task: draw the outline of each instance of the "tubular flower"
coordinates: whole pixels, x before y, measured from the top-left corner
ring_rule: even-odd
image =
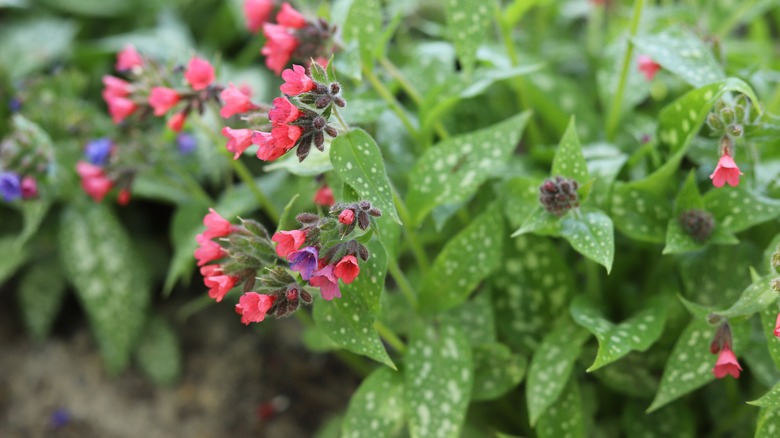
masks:
[[[85,155],[89,163],[98,166],[105,166],[113,148],[113,142],[108,138],[103,137],[88,142],[85,147]]]
[[[109,75],[105,75],[101,78],[104,85],[102,96],[107,103],[111,98],[118,97],[125,97],[131,94],[132,89],[130,83],[122,79]]]
[[[359,275],[360,269],[358,265],[357,258],[353,255],[347,255],[340,260],[335,266],[334,271],[335,276],[340,279],[346,284],[350,283]]]
[[[229,86],[220,93],[220,97],[224,104],[220,111],[220,116],[227,119],[233,115],[248,112],[258,107],[250,102],[250,93],[246,93],[242,90],[230,83]]]
[[[182,111],[175,114],[168,120],[166,124],[167,124],[168,128],[178,133],[181,131],[186,120],[187,115],[187,111]]]
[[[291,102],[287,99],[282,97],[278,97],[273,100],[273,107],[269,112],[269,119],[274,126],[288,124],[297,120],[301,116],[301,111]]]
[[[189,62],[187,69],[184,74],[185,78],[194,90],[199,91],[205,89],[214,81],[215,77],[214,69],[209,62],[204,59],[197,57],[193,57]]]
[[[268,21],[273,10],[274,4],[273,0],[244,0],[243,7],[247,28],[253,33],[257,33],[265,22]]]
[[[637,57],[638,65],[638,69],[646,78],[648,82],[652,81],[657,72],[661,69],[661,66],[653,61],[649,56],[645,55],[641,55]]]
[[[76,170],[81,179],[81,186],[84,191],[97,202],[101,202],[105,196],[113,186],[113,181],[106,176],[105,172],[102,168],[83,161],[79,161],[76,166]]]
[[[161,87],[153,87],[149,96],[148,101],[150,105],[154,110],[154,116],[162,116],[180,101],[180,97],[177,91],[173,89],[165,87]]]
[[[742,369],[738,362],[736,357],[729,347],[728,345],[724,345],[719,354],[715,365],[713,369],[713,373],[717,379],[723,378],[728,374],[735,378],[739,378],[740,372]]]
[[[329,301],[335,298],[342,298],[338,284],[338,279],[334,273],[334,265],[327,265],[316,271],[309,281],[310,285],[317,287],[320,287],[321,294],[324,299]]]
[[[226,254],[225,250],[217,243],[207,238],[204,235],[200,234],[195,237],[200,246],[194,251],[194,256],[198,261],[196,266],[202,266],[210,262],[224,257]]]
[[[142,67],[145,61],[132,45],[128,44],[124,49],[117,54],[117,60],[114,68],[118,71],[130,70],[136,67]]]
[[[0,195],[2,195],[3,199],[8,202],[13,201],[22,197],[22,187],[19,175],[13,172],[0,172]]]
[[[287,69],[282,72],[282,77],[285,81],[285,84],[281,85],[280,89],[284,93],[291,96],[295,96],[313,90],[316,86],[313,80],[307,75],[304,67],[299,65],[293,65],[293,69]]]
[[[232,230],[232,224],[216,212],[213,208],[209,208],[209,213],[204,217],[203,222],[207,229],[203,234],[205,238],[211,239],[219,237],[224,237],[230,234]]]
[[[290,269],[299,272],[304,280],[309,280],[317,267],[318,261],[318,252],[316,248],[308,246],[300,250],[289,253],[287,257],[290,262]]]
[[[271,133],[256,131],[251,140],[253,144],[255,144],[259,146],[256,157],[264,161],[272,161],[280,157],[290,149],[279,146],[278,148]]]
[[[259,322],[263,321],[268,311],[272,307],[275,300],[275,297],[254,292],[248,292],[240,297],[239,302],[236,306],[236,313],[242,315],[241,322],[247,326],[250,322]]]
[[[288,3],[283,3],[279,12],[276,17],[276,21],[281,25],[290,28],[301,28],[305,27],[307,23],[303,16]]]
[[[266,66],[279,75],[288,63],[299,44],[299,40],[294,35],[289,32],[287,27],[280,25],[269,23],[263,24],[263,33],[266,38],[266,42],[260,52],[266,57]]]
[[[114,123],[118,124],[135,112],[138,106],[134,101],[124,97],[110,96],[106,101],[111,118]]]
[[[210,288],[208,293],[211,298],[215,299],[216,302],[220,302],[229,291],[234,287],[238,280],[238,277],[223,275],[216,275],[204,278],[204,284]]]
[[[299,230],[292,230],[290,231],[280,231],[275,233],[272,237],[272,241],[277,242],[276,252],[280,257],[285,258],[293,252],[298,250],[304,242],[306,237],[306,232]]]
[[[724,151],[722,154],[714,171],[710,176],[714,186],[719,188],[724,186],[725,182],[731,186],[736,187],[739,183],[739,178],[742,173],[731,156],[729,155],[728,151]]]
[[[314,202],[320,206],[329,207],[335,204],[335,199],[331,188],[326,185],[322,185],[317,191],[314,196]]]
[[[227,150],[234,153],[234,159],[238,159],[241,154],[250,146],[252,145],[252,138],[255,131],[248,129],[233,129],[229,127],[224,127],[221,132],[228,140],[226,147]]]
[[[21,182],[21,193],[23,199],[31,199],[37,197],[38,193],[37,181],[34,177],[30,176],[25,176]]]

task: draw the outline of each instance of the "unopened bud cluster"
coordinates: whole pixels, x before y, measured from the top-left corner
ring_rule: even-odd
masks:
[[[20,116],[14,116],[14,123],[15,130],[7,137],[0,142],[0,199],[7,202],[12,202],[20,199],[25,200],[33,199],[40,196],[41,182],[45,182],[48,178],[49,172],[53,158],[53,153],[48,141],[42,141],[41,136],[45,134]]]
[[[721,136],[728,136],[732,138],[740,138],[744,133],[745,127],[754,123],[751,119],[751,104],[745,95],[739,95],[734,104],[730,105],[721,100],[715,105],[712,112],[709,113],[706,120],[707,124],[714,134]]]
[[[539,199],[541,203],[548,212],[557,216],[561,216],[573,208],[577,208],[580,204],[577,192],[578,184],[574,179],[565,178],[560,176],[555,177],[545,180],[539,189]]]
[[[707,240],[713,232],[715,225],[715,220],[712,214],[706,210],[696,209],[690,209],[681,213],[678,218],[679,223],[683,230],[697,241],[702,242]]]

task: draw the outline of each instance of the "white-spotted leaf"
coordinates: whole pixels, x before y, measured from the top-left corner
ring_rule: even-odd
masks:
[[[485,343],[474,347],[474,383],[472,389],[472,400],[492,400],[500,397],[518,385],[524,376],[527,366],[527,361],[525,357],[513,353],[506,345],[499,343]]]
[[[165,318],[153,316],[146,321],[144,331],[135,354],[136,360],[142,371],[155,383],[159,385],[171,385],[176,382],[181,372],[181,352],[176,333]]]
[[[547,410],[539,419],[536,429],[538,438],[552,438],[569,437],[571,438],[586,437],[586,435],[583,403],[577,380],[574,376],[571,376],[560,398],[551,406]]]
[[[403,426],[405,420],[403,403],[404,397],[403,375],[386,367],[381,367],[372,372],[361,384],[355,392],[351,399],[342,423],[342,438],[360,438],[370,436],[375,438],[396,436]]]
[[[341,347],[358,354],[366,356],[395,369],[395,365],[388,355],[374,326],[380,296],[384,288],[387,262],[386,253],[381,245],[375,240],[369,244],[370,256],[367,261],[360,261],[360,275],[350,284],[339,283],[342,297],[327,301],[320,299],[315,301],[313,314],[315,322],[325,335]]]
[[[497,176],[504,167],[509,157],[515,149],[530,116],[530,112],[525,112],[487,128],[471,133],[445,140],[428,149],[418,160],[409,173],[410,188],[406,199],[413,224],[419,224],[431,210],[437,206],[456,203],[470,198],[488,178]]]
[[[713,215],[720,226],[732,233],[738,233],[758,224],[777,218],[780,214],[780,200],[769,198],[756,193],[742,186],[736,187],[726,187],[710,190],[703,196],[708,209]]]
[[[346,134],[340,135],[331,143],[330,159],[338,176],[358,193],[362,199],[367,200],[374,206],[380,209],[383,215],[387,215],[399,224],[401,223],[393,202],[393,194],[384,164],[380,149],[370,135],[361,129],[355,129]]]
[[[707,84],[725,79],[725,74],[709,48],[696,36],[689,31],[678,28],[672,28],[655,35],[643,35],[634,37],[632,41],[639,53],[649,56],[655,62],[665,69],[679,76],[684,80],[695,87],[699,87]]]
[[[492,305],[491,295],[488,290],[479,293],[472,299],[467,301],[445,313],[443,317],[452,323],[459,325],[464,332],[472,345],[491,343],[496,340],[496,332],[494,311]]]
[[[561,176],[573,179],[578,182],[581,187],[588,182],[589,178],[587,164],[583,154],[579,139],[577,135],[575,121],[572,116],[568,127],[560,141],[555,153],[552,165],[551,176]]]
[[[780,382],[772,387],[769,391],[759,398],[755,400],[747,402],[749,404],[766,408],[775,409],[780,409]]]
[[[756,431],[754,437],[757,438],[775,438],[780,430],[780,409],[768,408],[761,408],[759,412],[756,424]]]
[[[709,352],[709,346],[715,330],[704,321],[696,319],[689,323],[678,339],[666,363],[660,385],[654,399],[647,412],[652,412],[693,391],[715,379],[712,370],[716,357]]]
[[[575,322],[593,333],[599,342],[599,348],[596,358],[587,371],[594,371],[623,357],[632,351],[646,351],[662,334],[666,319],[666,304],[660,299],[629,319],[619,324],[615,324],[604,318],[600,310],[583,296],[579,296],[572,301],[570,308],[570,312]]]
[[[24,247],[20,248],[17,245],[17,241],[15,237],[10,236],[6,237],[0,238],[0,253],[5,254],[14,254],[14,257],[0,257],[0,284],[13,275],[20,266],[24,264],[29,256],[29,252]]]
[[[545,235],[556,236],[560,235],[560,227],[561,223],[558,217],[548,212],[544,207],[537,205],[528,215],[522,223],[520,227],[512,233],[510,237],[515,237],[529,233],[534,233],[540,235]]]
[[[60,218],[59,249],[64,273],[75,289],[77,295],[87,315],[109,372],[118,372],[125,367],[143,329],[150,297],[150,288],[143,263],[133,248],[130,237],[111,210],[105,204],[90,203],[79,206],[74,206],[66,209]]]
[[[476,54],[477,50],[487,37],[491,28],[491,19],[496,7],[495,0],[444,0],[444,6],[447,23],[447,34],[454,46],[460,62],[467,74],[471,74],[476,62]]]
[[[553,330],[546,335],[532,357],[528,371],[526,389],[526,397],[530,422],[532,427],[540,417],[548,408],[556,402],[562,394],[569,379],[576,360],[579,356],[582,346],[589,337],[589,333],[566,318]]]
[[[443,323],[437,326],[432,324],[418,328],[411,334],[405,359],[404,380],[404,403],[409,424],[409,431],[412,438],[454,438],[459,437],[469,402],[474,378],[471,348],[463,333],[454,325]]]
[[[605,267],[608,273],[611,271],[615,251],[613,223],[609,216],[598,210],[584,210],[578,215],[568,214],[563,217],[560,224],[560,233],[572,246],[578,252]]]
[[[774,335],[774,331],[779,310],[777,306],[768,306],[760,312],[761,325],[765,336],[766,344],[769,353],[775,364],[776,368],[780,369],[780,339]]]
[[[37,339],[45,339],[49,332],[60,309],[65,293],[65,282],[59,265],[51,260],[43,260],[36,263],[26,270],[20,279],[17,290],[17,299],[20,309],[22,318],[29,333]]]
[[[362,61],[364,65],[371,66],[373,59],[373,55],[376,51],[375,44],[379,37],[382,31],[382,12],[380,0],[353,0],[343,26],[343,37],[346,42],[357,42]]]
[[[433,262],[430,270],[426,275],[419,293],[419,307],[421,311],[430,313],[446,310],[457,306],[467,299],[468,295],[493,271],[498,268],[501,260],[504,235],[503,218],[498,205],[494,204],[449,241]]]
[[[745,317],[749,317],[758,312],[760,312],[772,304],[777,302],[778,297],[778,293],[772,288],[771,283],[775,276],[771,275],[765,277],[761,277],[748,286],[736,302],[726,310],[717,313],[726,319]]]

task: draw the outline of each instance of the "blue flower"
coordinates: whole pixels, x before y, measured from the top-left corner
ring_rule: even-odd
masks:
[[[181,133],[176,137],[176,141],[180,153],[185,155],[190,153],[194,151],[197,146],[197,142],[195,138],[192,134],[186,133]]]
[[[105,166],[108,160],[113,144],[109,138],[104,137],[93,140],[87,143],[85,149],[85,155],[89,163],[98,166]]]
[[[11,172],[0,172],[0,194],[6,202],[14,201],[22,196],[21,180],[18,174]]]
[[[318,253],[315,247],[308,246],[293,252],[288,255],[288,260],[290,260],[290,268],[294,271],[300,272],[303,280],[309,280],[314,270],[316,270],[318,262]]]

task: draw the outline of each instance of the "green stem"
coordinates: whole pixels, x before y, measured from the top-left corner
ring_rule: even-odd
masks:
[[[417,297],[410,283],[399,267],[395,259],[392,255],[388,254],[388,271],[397,284],[399,288],[412,308],[416,310],[417,308]]]
[[[617,89],[614,96],[609,112],[606,125],[606,134],[609,141],[614,140],[621,112],[623,97],[633,54],[633,46],[631,40],[637,33],[644,4],[644,0],[636,0],[634,4],[633,16],[630,25],[629,36],[625,53],[621,69],[621,73]]]
[[[337,108],[334,105],[332,113],[336,118],[344,130],[344,131],[349,132],[350,130],[348,124],[344,121]]]
[[[363,74],[369,81],[380,96],[387,102],[391,109],[400,119],[412,137],[416,139],[419,133],[404,110],[392,94],[381,82],[372,69],[365,65],[363,67]]]
[[[417,238],[416,233],[410,228],[412,223],[410,215],[407,208],[394,186],[392,186],[394,202],[400,219],[405,224],[404,227],[405,234],[413,254],[420,268],[423,273],[427,272],[430,264],[424,249]]]
[[[213,205],[214,201],[205,191],[199,183],[187,172],[177,167],[176,166],[174,174],[181,179],[189,193],[201,201],[206,205]]]
[[[388,327],[378,320],[375,320],[374,327],[382,338],[397,351],[402,354],[405,354],[406,347],[402,340]]]

